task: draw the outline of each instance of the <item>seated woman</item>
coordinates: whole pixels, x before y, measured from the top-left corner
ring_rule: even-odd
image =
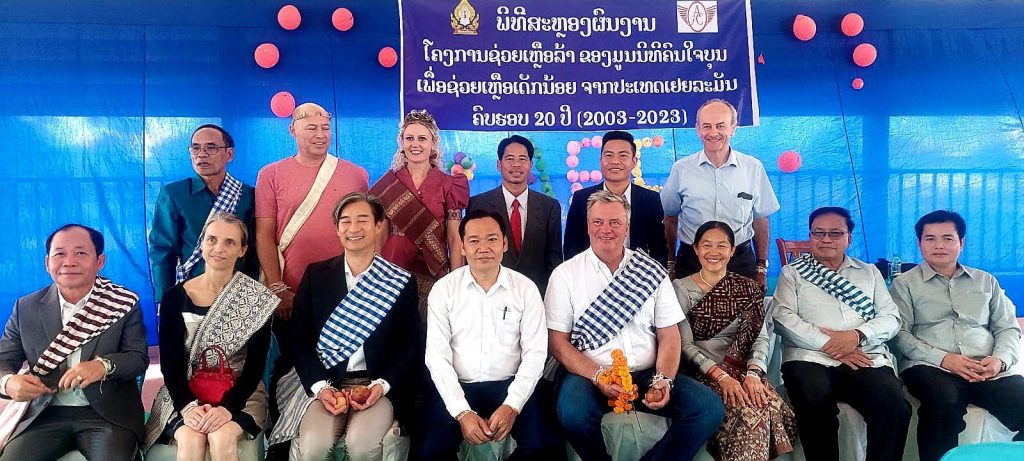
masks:
[[[415,110],[406,115],[400,127],[397,150],[390,168],[371,188],[369,193],[380,198],[388,215],[384,230],[378,242],[378,248],[384,258],[415,275],[419,292],[419,306],[421,321],[425,325],[427,296],[433,283],[453,269],[463,265],[463,259],[458,250],[461,245],[458,229],[462,214],[469,201],[469,188],[466,176],[460,173],[449,176],[442,170],[444,163],[437,124],[429,112]]]
[[[711,220],[699,227],[695,234],[694,246],[701,268],[696,274],[674,281],[676,293],[686,318],[680,325],[682,341],[682,362],[686,373],[705,384],[722,397],[726,410],[722,426],[708,444],[708,451],[718,460],[767,460],[792,451],[796,435],[794,411],[775,392],[766,375],[769,346],[768,329],[765,318],[764,288],[752,280],[726,270],[735,249],[734,233],[727,224]]]
[[[246,253],[248,238],[246,226],[236,216],[226,213],[216,213],[208,221],[201,234],[202,255],[206,265],[205,273],[174,286],[165,293],[161,303],[159,330],[161,368],[166,385],[159,390],[146,426],[145,452],[156,443],[177,444],[177,460],[205,460],[208,451],[213,461],[238,460],[237,443],[244,437],[252,438],[260,434],[267,418],[267,396],[261,381],[271,338],[271,317],[280,300],[260,283],[234,269],[236,261]],[[210,346],[222,347],[236,378],[219,403],[199,402],[190,387],[190,380],[204,358],[199,355]]]

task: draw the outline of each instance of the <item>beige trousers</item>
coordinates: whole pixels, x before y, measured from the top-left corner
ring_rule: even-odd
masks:
[[[382,439],[394,423],[393,407],[389,399],[382,397],[375,405],[361,412],[350,408],[348,412],[335,416],[328,412],[319,401],[314,401],[303,416],[299,428],[299,436],[291,442],[290,461],[323,461],[342,434],[351,461],[380,461],[382,457]]]

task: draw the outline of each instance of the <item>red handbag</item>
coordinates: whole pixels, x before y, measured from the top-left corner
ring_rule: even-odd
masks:
[[[235,382],[235,376],[233,371],[230,367],[225,353],[222,347],[218,345],[212,345],[203,350],[199,358],[199,365],[189,382],[189,387],[193,394],[201,404],[219,405],[227,391],[232,388]],[[210,366],[206,359],[209,351],[217,353],[217,365]]]

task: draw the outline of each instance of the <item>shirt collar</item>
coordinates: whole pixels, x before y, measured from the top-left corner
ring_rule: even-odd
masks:
[[[729,165],[739,167],[739,162],[738,155],[736,155],[738,152],[730,147],[730,153],[723,166]],[[712,166],[714,166],[703,149],[699,151],[697,161],[699,165],[706,163]]]
[[[864,267],[862,263],[854,259],[849,257],[848,255],[844,255],[844,260],[840,265],[837,271],[841,270],[848,267],[851,267],[855,269],[859,269]],[[819,261],[819,263],[824,264]],[[824,267],[828,267],[827,265]]]
[[[630,181],[622,196],[629,202],[631,201],[631,195],[632,181]],[[602,190],[611,192],[608,188],[606,182],[602,182]]]
[[[598,258],[592,248],[588,248],[584,251],[588,254],[586,256],[594,268],[602,272],[606,271],[610,272],[613,277],[626,266],[630,260],[633,253],[633,251],[627,247],[624,247],[624,256],[615,272],[611,272],[607,265]]]
[[[209,191],[206,184],[198,174],[195,174],[191,179],[191,186],[190,191],[192,195],[194,195],[204,191]]]
[[[513,201],[518,199],[520,204],[520,209],[525,209],[528,200],[529,188],[525,189],[519,196],[515,196],[502,185],[501,188],[506,204],[506,208],[511,209]]]
[[[491,287],[490,291],[484,290],[476,281],[467,263],[463,281],[463,286],[468,287],[475,287],[485,294],[489,294],[501,287],[508,289],[510,289],[510,283],[506,268],[503,266],[499,266],[499,272],[495,284]]]
[[[72,305],[77,309],[82,308],[87,303],[90,298],[94,288],[91,288],[87,294],[78,302]],[[58,289],[57,291],[60,308],[64,309],[66,305],[71,305],[71,303],[64,298]]]
[[[939,275],[926,261],[919,265],[921,267],[923,279],[927,281]],[[954,271],[953,278],[959,277],[962,275],[966,275],[971,278],[975,277],[967,267],[957,263],[957,269]]]

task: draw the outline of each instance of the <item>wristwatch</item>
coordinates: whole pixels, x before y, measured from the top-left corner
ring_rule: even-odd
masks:
[[[769,266],[769,260],[767,259],[757,259],[755,264],[759,267],[764,267],[766,270]]]
[[[104,378],[108,377],[113,374],[116,370],[116,364],[110,360],[104,357],[97,357],[97,360],[104,366],[105,372]]]

